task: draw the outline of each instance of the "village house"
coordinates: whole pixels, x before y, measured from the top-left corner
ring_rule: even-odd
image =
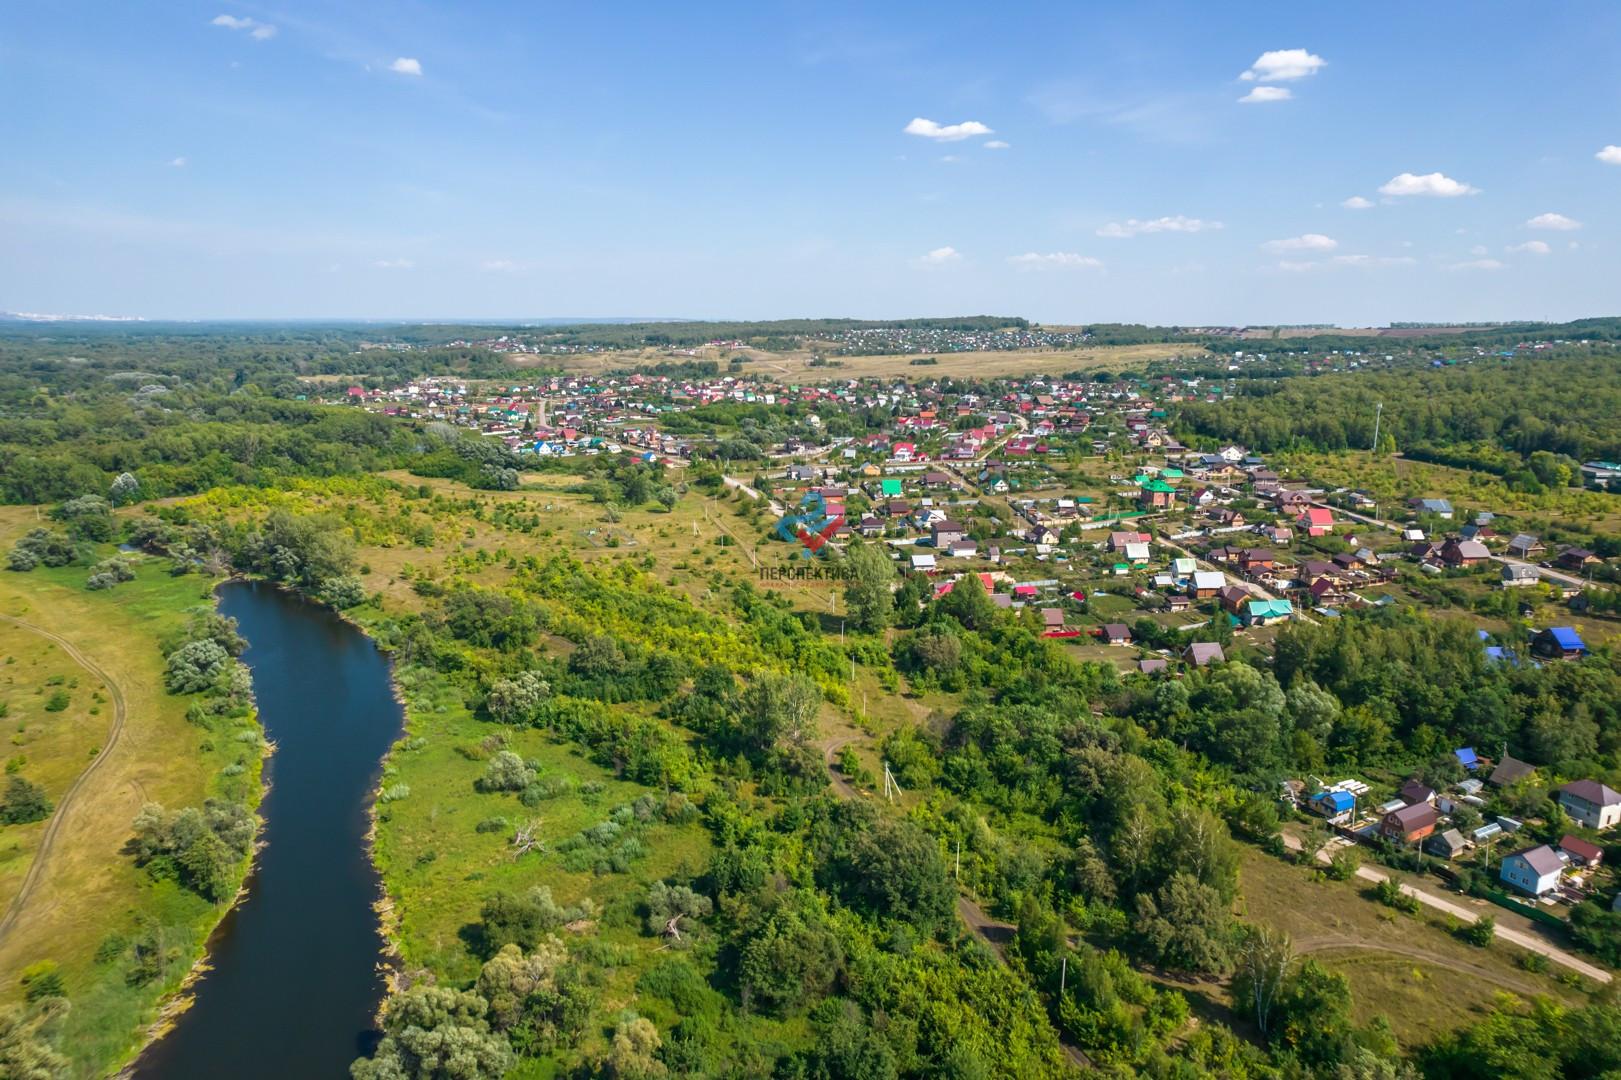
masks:
[[[1429,513],[1434,514],[1444,520],[1452,520],[1454,513],[1452,505],[1448,499],[1428,498],[1414,498],[1409,501],[1409,506],[1421,513]]]
[[[1296,522],[1297,527],[1311,537],[1319,537],[1332,533],[1335,523],[1329,510],[1319,507],[1307,507],[1300,515]]]
[[[1192,575],[1188,590],[1190,595],[1196,599],[1207,599],[1216,596],[1225,585],[1225,575],[1217,571],[1195,571]]]
[[[1555,889],[1566,867],[1566,863],[1555,850],[1547,845],[1541,845],[1505,857],[1500,868],[1500,880],[1531,896],[1541,896]]]
[[[1603,849],[1597,845],[1567,833],[1558,843],[1558,849],[1568,856],[1573,865],[1585,868],[1595,868],[1602,862]]]
[[[1429,837],[1435,830],[1439,816],[1435,808],[1427,802],[1408,805],[1391,811],[1381,820],[1380,834],[1386,838],[1399,843],[1411,844]]]
[[[1214,663],[1225,662],[1224,652],[1220,643],[1208,642],[1194,642],[1187,646],[1183,654],[1185,661],[1195,667],[1204,667]]]
[[[1110,645],[1126,645],[1130,643],[1131,637],[1130,630],[1125,624],[1117,623],[1109,623],[1100,628],[1099,635],[1102,641]]]
[[[1162,479],[1156,478],[1145,481],[1140,487],[1138,497],[1139,505],[1146,509],[1168,509],[1174,505],[1176,492],[1174,487]]]
[[[1264,626],[1279,622],[1288,621],[1294,614],[1292,602],[1286,599],[1250,599],[1247,604],[1241,617],[1246,626]]]
[[[962,524],[948,520],[934,522],[931,528],[931,538],[933,545],[937,548],[947,548],[960,541],[966,539],[966,529]]]
[[[1500,583],[1503,588],[1516,588],[1536,585],[1541,578],[1537,568],[1531,565],[1522,563],[1505,563],[1502,568],[1500,576]]]
[[[1428,803],[1433,804],[1436,799],[1436,792],[1417,778],[1410,778],[1403,784],[1398,793],[1398,797],[1408,804]]]
[[[1511,556],[1523,559],[1530,559],[1545,552],[1545,547],[1534,535],[1519,533],[1512,537],[1507,544],[1507,553]]]
[[[1601,561],[1595,553],[1587,549],[1575,547],[1570,547],[1561,551],[1556,560],[1557,566],[1562,569],[1579,573],[1591,566],[1599,565]]]
[[[1459,830],[1453,828],[1432,834],[1424,843],[1424,852],[1449,860],[1454,859],[1466,849],[1467,842]]]
[[[1503,787],[1509,786],[1534,774],[1537,768],[1526,762],[1505,754],[1488,777],[1488,781],[1494,786]]]
[[[1569,783],[1557,790],[1556,799],[1571,817],[1587,827],[1596,830],[1608,829],[1621,821],[1621,794],[1596,780],[1585,779]]]
[[[1441,546],[1439,556],[1442,562],[1451,567],[1468,567],[1476,565],[1490,558],[1490,552],[1480,540],[1451,538]]]
[[[1217,598],[1222,608],[1230,613],[1238,614],[1251,597],[1248,590],[1238,585],[1227,585],[1218,590]]]
[[[1588,648],[1573,627],[1550,627],[1542,630],[1535,634],[1531,641],[1531,650],[1535,655],[1549,659],[1576,659],[1586,654]]]
[[[1237,560],[1240,570],[1246,574],[1252,575],[1261,571],[1270,571],[1274,569],[1276,564],[1276,557],[1271,549],[1245,549],[1240,552]]]

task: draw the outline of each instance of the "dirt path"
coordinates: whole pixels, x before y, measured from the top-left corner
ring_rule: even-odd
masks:
[[[822,744],[822,757],[832,785],[840,799],[852,799],[858,794],[857,790],[846,780],[836,765],[836,758],[845,746],[857,740],[858,736],[846,735],[828,740]]]
[[[1590,963],[1534,934],[1499,924],[1495,932],[1497,937],[1529,951],[1541,954],[1550,960],[1602,984],[1613,981],[1611,973]],[[1398,879],[1399,887],[1403,893],[1414,897],[1421,903],[1470,924],[1475,923],[1482,914],[1463,905]],[[1357,878],[1376,884],[1382,883],[1393,876],[1365,866],[1359,866],[1356,871]],[[1285,831],[1283,835],[1285,846],[1294,851],[1303,850],[1300,839]],[[1315,854],[1317,861],[1325,864],[1330,860],[1326,846]]]
[[[727,526],[716,518],[711,512],[712,498],[703,504],[702,509],[706,521],[728,536],[747,558],[752,566],[758,570],[759,561],[752,547],[744,544]]]
[[[1544,992],[1542,988],[1530,982],[1513,978],[1478,966],[1453,960],[1433,951],[1422,948],[1386,942],[1374,944],[1344,935],[1322,935],[1293,941],[1294,952],[1299,955],[1336,950],[1363,953],[1379,952],[1419,960],[1427,964],[1456,972],[1515,991],[1528,999]]]
[[[124,730],[127,712],[124,696],[117,683],[67,639],[35,625],[8,615],[0,615],[0,620],[43,637],[53,642],[106,688],[114,708],[113,720],[106,740],[99,752],[62,795],[41,838],[22,884],[0,922],[0,941],[7,936],[44,873],[52,848],[75,797],[111,754]]]

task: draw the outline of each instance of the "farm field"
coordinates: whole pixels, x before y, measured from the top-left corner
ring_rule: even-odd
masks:
[[[717,361],[724,367],[731,356],[745,357],[744,374],[792,384],[830,382],[856,378],[934,377],[945,378],[988,378],[1027,375],[1060,375],[1068,372],[1137,371],[1153,360],[1206,355],[1201,347],[1184,343],[1088,347],[1069,350],[994,351],[939,353],[933,365],[912,365],[918,355],[828,356],[826,366],[811,366],[811,349],[780,353],[751,349],[720,349],[704,345],[690,350],[649,349],[516,357],[513,362],[515,368],[552,368],[571,374],[601,374],[613,371],[649,369],[658,365],[703,360]]]

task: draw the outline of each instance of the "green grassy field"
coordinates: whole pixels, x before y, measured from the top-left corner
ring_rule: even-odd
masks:
[[[0,1002],[20,999],[18,973],[42,959],[57,962],[73,1006],[63,1024],[62,1044],[73,1061],[73,1076],[102,1076],[136,1049],[162,1001],[176,990],[223,910],[168,882],[153,882],[123,851],[134,815],[149,800],[177,809],[219,794],[258,803],[258,749],[216,738],[185,720],[187,700],[164,693],[159,639],[182,626],[189,612],[211,603],[212,581],[196,576],[171,576],[158,560],[141,560],[134,580],[102,593],[84,590],[86,567],[40,568],[25,574],[0,571],[0,611],[63,636],[114,680],[128,704],[124,729],[109,750],[112,712],[109,689],[42,638],[7,626],[3,648],[18,661],[0,669],[17,683],[0,694],[17,702],[6,722],[8,756],[25,756],[24,772],[42,782],[55,800],[92,760],[101,762],[65,807],[57,805],[62,824],[31,894],[0,943]],[[31,860],[45,824],[0,827],[0,885],[9,904]],[[162,958],[157,977],[135,986],[129,983],[127,945],[139,939],[156,944]],[[61,676],[71,702],[62,712],[45,714],[31,684]],[[0,547],[32,522],[32,512],[10,507],[0,515]],[[244,762],[240,775],[221,775],[225,765]]]
[[[1499,941],[1484,949],[1461,942],[1448,931],[1440,916],[1428,913],[1416,916],[1398,913],[1374,900],[1366,881],[1337,882],[1245,846],[1240,875],[1240,915],[1290,934],[1297,955],[1310,956],[1347,978],[1352,991],[1356,1019],[1361,1023],[1383,1013],[1406,1045],[1427,1042],[1439,1032],[1469,1024],[1500,990],[1526,997],[1540,993],[1574,1005],[1585,996],[1547,974],[1529,972],[1519,963],[1520,951]]]

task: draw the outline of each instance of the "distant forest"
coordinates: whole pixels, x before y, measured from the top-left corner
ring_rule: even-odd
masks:
[[[1207,347],[1214,352],[1229,354],[1237,352],[1294,353],[1320,354],[1336,350],[1363,353],[1401,351],[1430,352],[1449,355],[1464,349],[1506,347],[1529,342],[1552,341],[1621,341],[1621,317],[1596,317],[1561,323],[1536,323],[1522,322],[1463,329],[1456,333],[1406,333],[1383,336],[1336,335],[1325,334],[1308,337],[1265,339],[1217,338],[1208,342]],[[1391,329],[1422,329],[1415,324],[1393,324]]]
[[[1508,475],[1540,452],[1580,461],[1621,458],[1621,355],[1611,353],[1560,358],[1542,355],[1456,367],[1338,374],[1242,383],[1237,396],[1221,402],[1196,402],[1183,405],[1176,419],[1185,437],[1233,440],[1263,452],[1299,448],[1327,451],[1373,448],[1376,405],[1382,403],[1381,441],[1412,456]]]

